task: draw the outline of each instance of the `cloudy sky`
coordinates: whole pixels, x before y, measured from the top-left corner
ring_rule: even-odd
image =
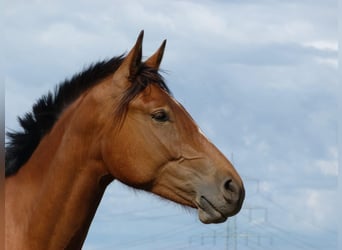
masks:
[[[31,103],[59,83],[91,63],[126,52],[132,47],[140,30],[145,29],[144,56],[149,56],[166,37],[168,41],[162,65],[167,82],[175,97],[185,106],[208,136],[233,162],[244,180],[247,190],[246,199],[242,212],[223,225],[204,225],[199,222],[196,214],[186,211],[178,206],[142,192],[136,192],[118,183],[111,184],[104,197],[90,230],[84,249],[89,250],[112,249],[228,249],[337,249],[336,193],[338,169],[337,130],[337,73],[338,57],[337,26],[337,0],[268,0],[164,1],[160,0],[134,1],[67,1],[13,0],[4,2],[5,44],[6,129],[18,129],[16,117],[30,110]]]

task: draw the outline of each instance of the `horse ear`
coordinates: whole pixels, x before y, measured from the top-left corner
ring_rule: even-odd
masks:
[[[134,46],[127,55],[119,67],[115,72],[113,76],[113,80],[118,84],[122,83],[123,84],[127,84],[127,79],[131,79],[134,78],[138,70],[141,63],[142,55],[142,45],[144,32],[143,29],[140,33]]]
[[[160,64],[163,56],[166,44],[166,40],[164,40],[162,44],[159,48],[152,56],[148,58],[145,62],[146,65],[155,69],[159,69]]]

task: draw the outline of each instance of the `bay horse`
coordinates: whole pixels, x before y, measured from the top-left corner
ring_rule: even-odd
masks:
[[[106,188],[112,181],[117,180],[131,187],[153,193],[184,206],[197,209],[200,221],[204,223],[220,223],[239,212],[244,199],[244,189],[242,180],[230,162],[205,136],[184,108],[173,97],[159,72],[159,67],[163,56],[166,40],[156,52],[146,60],[142,62],[142,52],[143,30],[132,49],[125,55],[120,56],[91,65],[88,69],[59,85],[54,92],[41,97],[33,106],[31,112],[18,119],[23,131],[7,133],[9,140],[6,146],[5,210],[6,230],[6,250],[81,249],[95,213]]]

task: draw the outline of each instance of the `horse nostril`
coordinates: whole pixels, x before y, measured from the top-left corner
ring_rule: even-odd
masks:
[[[227,191],[235,193],[237,190],[236,184],[232,181],[234,180],[229,179],[225,181],[224,184],[224,190]]]
[[[232,179],[226,179],[223,183],[222,188],[223,196],[228,203],[229,204],[235,204],[238,209],[240,210],[245,196],[245,191],[242,183],[241,185],[240,185]]]

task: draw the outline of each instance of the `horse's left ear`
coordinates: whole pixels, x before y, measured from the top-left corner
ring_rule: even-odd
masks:
[[[113,81],[117,82],[117,86],[119,86],[123,88],[127,87],[126,83],[133,79],[136,75],[140,66],[141,62],[142,54],[142,46],[144,31],[141,31],[134,46],[127,55],[119,67],[115,72],[113,76]],[[120,86],[120,85],[124,85],[125,86]]]
[[[150,67],[155,69],[159,69],[160,64],[163,56],[166,44],[166,40],[164,40],[162,44],[156,52],[150,57],[145,61],[145,64]]]

